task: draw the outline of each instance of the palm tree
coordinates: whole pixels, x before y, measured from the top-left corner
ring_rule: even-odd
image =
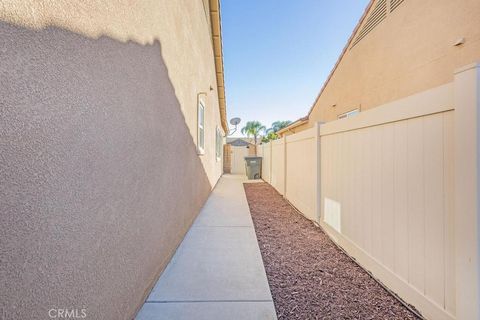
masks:
[[[249,137],[252,136],[254,137],[255,145],[257,145],[257,139],[261,132],[266,130],[266,127],[262,125],[259,121],[248,121],[245,126],[241,130],[242,134],[246,134],[248,138]]]
[[[292,122],[288,120],[284,121],[276,121],[272,123],[272,127],[267,130],[267,132],[275,132],[275,133],[291,124]]]
[[[273,140],[274,140],[278,139],[278,135],[275,132],[271,131],[268,132],[268,129],[267,131],[268,133],[262,138],[262,142],[265,143],[267,143]]]

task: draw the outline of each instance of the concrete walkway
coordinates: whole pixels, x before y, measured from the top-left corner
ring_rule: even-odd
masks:
[[[187,319],[206,320],[225,319],[234,320],[277,319],[253,225],[243,187],[244,177],[232,175],[224,175],[216,186],[199,215],[154,288],[137,316],[137,320],[180,320]]]

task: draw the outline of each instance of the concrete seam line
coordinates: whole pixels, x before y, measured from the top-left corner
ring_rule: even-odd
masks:
[[[216,302],[223,303],[238,302],[243,303],[262,302],[271,302],[274,300],[180,300],[176,301],[176,300],[167,301],[151,300],[152,301],[147,301],[144,303],[168,304],[166,303],[209,303]]]
[[[228,225],[224,226],[192,226],[192,228],[254,228],[251,226],[231,226]]]

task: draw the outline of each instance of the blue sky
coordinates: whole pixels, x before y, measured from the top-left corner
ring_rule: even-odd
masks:
[[[341,0],[336,1],[318,0],[221,0],[222,16],[222,30],[228,118],[239,117],[243,120],[240,127],[250,120],[258,120],[268,127],[276,120],[295,120],[307,114],[328,75],[367,5],[368,0]]]

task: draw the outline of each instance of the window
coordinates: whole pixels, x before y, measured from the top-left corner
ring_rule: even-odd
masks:
[[[200,155],[205,153],[205,104],[203,100],[199,99],[198,104],[198,111],[197,109],[198,117],[198,124],[197,143],[197,151]]]
[[[216,131],[216,158],[217,162],[221,160],[222,155],[223,139],[222,133],[220,129],[217,126]]]
[[[342,119],[351,117],[356,115],[361,112],[360,111],[357,107],[357,109],[352,110],[342,114],[338,115],[338,119]]]

